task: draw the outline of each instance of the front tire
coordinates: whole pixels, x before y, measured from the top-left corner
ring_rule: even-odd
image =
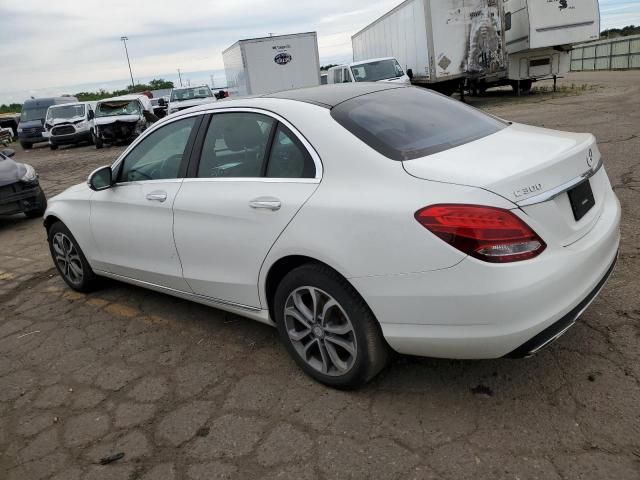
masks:
[[[58,272],[68,286],[77,291],[85,293],[89,292],[95,289],[97,282],[97,278],[86,259],[76,240],[66,226],[62,222],[57,221],[48,229],[48,241],[51,255]]]
[[[58,149],[58,145],[52,144],[49,145],[49,146],[51,150],[56,150]]]
[[[103,141],[99,136],[94,134],[94,144],[96,149],[100,149],[103,148]]]
[[[27,150],[32,148],[32,144],[30,143],[24,142],[20,142],[21,145],[23,149]]]
[[[290,271],[279,284],[274,297],[274,310],[279,334],[289,353],[305,373],[323,384],[340,389],[351,389],[361,386],[377,375],[387,364],[390,350],[383,338],[379,324],[362,298],[346,280],[328,267],[316,264],[307,264]]]

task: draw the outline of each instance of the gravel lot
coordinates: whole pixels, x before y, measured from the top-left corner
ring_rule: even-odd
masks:
[[[229,314],[112,281],[91,296],[74,293],[56,276],[48,252],[41,220],[28,220],[20,216],[0,220],[0,464],[0,478],[9,480],[144,479],[362,479],[640,479],[640,106],[640,71],[570,74],[561,84],[590,85],[579,95],[541,94],[517,98],[500,91],[470,102],[505,118],[538,126],[596,133],[608,172],[623,206],[622,249],[617,270],[596,302],[564,337],[535,357],[527,360],[467,361],[398,358],[376,381],[358,392],[337,392],[314,383],[302,374],[286,354],[273,329]],[[49,197],[84,179],[93,168],[111,162],[122,149],[64,148],[55,152],[43,147],[26,152],[19,150],[16,158],[36,166]],[[125,457],[108,465],[100,466],[99,459],[122,451]]]

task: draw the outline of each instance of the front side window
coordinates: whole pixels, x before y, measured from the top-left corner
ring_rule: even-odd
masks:
[[[203,178],[226,177],[261,177],[265,162],[265,157],[275,120],[268,116],[249,112],[227,113],[214,114],[210,123],[205,139],[198,171],[198,177]]]
[[[143,139],[127,156],[124,160],[122,168],[118,177],[120,182],[126,182],[165,179],[178,178],[180,166],[193,128],[198,117],[191,117],[170,123],[154,131]]]
[[[483,138],[506,128],[507,123],[464,104],[428,90],[414,87],[399,87],[359,96],[343,102],[331,110],[331,116],[341,125],[365,143],[390,159],[399,161],[415,159],[440,152]]]
[[[292,134],[290,130],[281,124],[279,124],[274,137],[266,172],[266,176],[272,178],[314,178],[316,173],[314,163],[311,157],[307,151],[300,143],[298,139]]]

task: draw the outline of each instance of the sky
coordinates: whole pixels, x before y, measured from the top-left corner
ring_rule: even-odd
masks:
[[[181,0],[177,1],[153,0],[0,0],[0,103],[21,102],[29,96],[45,96],[89,90],[125,88],[130,82],[124,50],[120,37],[126,34],[135,83],[161,77],[178,83],[177,69],[182,69],[184,81],[192,84],[211,83],[211,75],[216,86],[225,85],[225,79],[221,52],[239,39],[311,31],[317,31],[321,64],[349,61],[351,57],[351,35],[398,4],[401,0],[318,0],[304,2],[292,0]],[[602,29],[640,24],[640,0],[600,0]]]

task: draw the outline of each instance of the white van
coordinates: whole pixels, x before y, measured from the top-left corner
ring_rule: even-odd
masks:
[[[327,83],[331,84],[338,83],[361,82],[389,82],[410,85],[411,80],[394,57],[381,58],[371,59],[333,67],[328,70]]]
[[[77,102],[75,103],[69,103],[53,105],[49,106],[46,113],[44,126],[45,130],[42,135],[47,137],[51,150],[55,150],[61,145],[78,144],[82,142],[88,142],[92,145],[95,141],[95,130],[94,126],[95,108],[95,102]]]

